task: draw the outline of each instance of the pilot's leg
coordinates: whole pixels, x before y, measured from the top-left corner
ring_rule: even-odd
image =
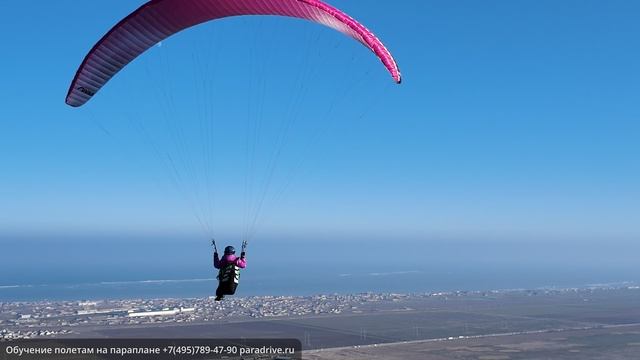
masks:
[[[216,291],[216,296],[215,301],[221,301],[224,297],[223,285],[224,284],[220,283],[219,284]]]

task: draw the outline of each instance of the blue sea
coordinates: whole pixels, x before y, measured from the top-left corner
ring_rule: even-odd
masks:
[[[632,243],[572,243],[497,241],[396,240],[392,239],[352,240],[345,236],[339,239],[299,241],[295,239],[253,241],[248,252],[248,268],[242,272],[238,296],[271,295],[299,295],[374,292],[417,293],[458,290],[527,289],[554,287],[578,287],[609,283],[640,282],[640,263],[636,259],[640,246]],[[87,237],[71,239],[44,239],[2,238],[0,257],[0,301],[15,301],[208,297],[213,294],[217,285],[211,259],[212,251],[207,241],[193,238],[181,239],[116,239]]]

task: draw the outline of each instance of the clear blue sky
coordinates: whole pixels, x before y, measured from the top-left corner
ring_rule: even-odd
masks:
[[[68,0],[29,2],[7,0],[0,2],[0,100],[0,238],[31,234],[84,235],[111,233],[134,236],[163,233],[200,234],[188,204],[167,178],[164,167],[125,118],[142,118],[147,125],[162,117],[156,79],[179,89],[191,86],[184,72],[195,64],[192,54],[221,66],[214,85],[220,155],[215,186],[220,198],[216,217],[220,233],[236,236],[241,225],[244,158],[240,134],[246,121],[247,83],[257,71],[268,84],[263,123],[272,124],[281,104],[289,103],[294,89],[275,80],[279,74],[293,74],[300,58],[311,53],[307,68],[320,67],[300,108],[301,117],[318,118],[317,113],[345,83],[366,77],[337,109],[327,134],[308,149],[305,145],[315,132],[301,127],[286,148],[286,154],[309,153],[299,174],[261,227],[259,234],[321,237],[337,233],[365,238],[371,235],[427,239],[431,238],[574,241],[629,241],[640,237],[640,22],[638,1],[383,1],[335,0],[330,2],[368,25],[388,46],[400,64],[406,82],[395,87],[373,55],[352,41],[312,24],[274,18],[225,20],[189,30],[153,49],[112,80],[84,109],[72,109],[64,104],[66,89],[86,51],[114,24],[143,1],[87,2]],[[270,54],[263,67],[248,62],[247,53],[253,45],[257,54]],[[209,51],[198,49],[212,34]],[[329,54],[318,60],[313,46]],[[191,117],[190,113],[177,106],[178,116]],[[283,167],[296,162],[284,156]],[[304,40],[314,40],[310,51]],[[335,79],[350,68],[346,78]],[[159,138],[158,146],[171,146]]]

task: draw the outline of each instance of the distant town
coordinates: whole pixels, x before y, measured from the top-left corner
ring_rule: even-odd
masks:
[[[483,298],[499,296],[514,296],[523,297],[569,293],[585,296],[593,292],[612,290],[639,290],[637,285],[605,285],[583,288],[524,290],[462,291],[415,294],[380,294],[368,293],[349,295],[321,295],[302,297],[286,296],[230,297],[218,303],[212,298],[179,299],[74,301],[4,302],[0,302],[0,340],[52,337],[81,337],[85,328],[100,328],[188,324],[206,324],[214,322],[239,321],[248,321],[273,318],[293,318],[347,314],[361,314],[381,309],[389,309],[395,311],[412,310],[412,304],[427,301],[445,302],[458,298]]]

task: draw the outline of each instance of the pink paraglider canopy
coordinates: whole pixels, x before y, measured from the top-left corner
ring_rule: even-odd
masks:
[[[157,43],[182,30],[207,21],[227,17],[245,15],[278,15],[306,19],[335,29],[357,40],[374,52],[388,70],[397,83],[401,83],[401,75],[398,67],[391,54],[380,40],[364,26],[343,12],[319,0],[150,0],[118,23],[91,49],[77,71],[66,98],[66,104],[75,107],[83,105],[118,72],[138,56]]]

